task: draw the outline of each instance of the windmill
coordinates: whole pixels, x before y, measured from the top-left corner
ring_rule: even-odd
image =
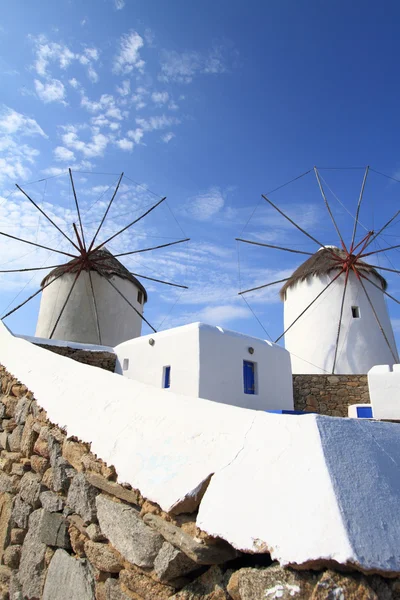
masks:
[[[372,243],[378,240],[400,214],[400,209],[384,224],[377,231],[367,230],[361,239],[357,238],[357,229],[360,224],[359,216],[368,175],[372,168],[366,167],[361,184],[350,240],[346,242],[331,209],[319,170],[315,167],[295,179],[303,177],[313,171],[324,203],[337,235],[339,246],[326,245],[291,218],[266,195],[261,195],[263,200],[305,237],[319,247],[315,253],[236,237],[238,242],[308,256],[307,260],[298,267],[289,277],[240,291],[239,295],[243,297],[247,294],[279,284],[284,284],[279,294],[284,303],[284,331],[276,338],[275,343],[285,338],[285,347],[292,355],[293,373],[365,373],[376,364],[393,364],[399,361],[393,332],[385,301],[386,297],[399,304],[398,300],[387,291],[387,283],[380,270],[400,274],[400,270],[385,267],[369,262],[374,256],[400,247],[400,245],[392,245],[384,248],[372,249]]]
[[[130,271],[117,259],[123,256],[130,256],[177,245],[189,241],[189,237],[154,246],[112,254],[105,246],[142,220],[165,201],[166,197],[160,199],[144,212],[126,225],[101,241],[97,241],[120,188],[124,173],[119,176],[118,181],[95,232],[90,241],[86,238],[72,170],[68,170],[78,223],[73,223],[74,236],[70,237],[31,197],[22,187],[16,184],[17,188],[23,195],[70,244],[70,252],[54,248],[0,231],[1,236],[26,244],[50,251],[68,258],[68,262],[57,265],[1,270],[0,273],[16,273],[46,270],[51,270],[43,280],[39,289],[18,305],[1,317],[5,319],[20,309],[38,295],[42,293],[36,336],[88,343],[103,344],[113,346],[123,341],[140,335],[142,322],[146,323],[153,332],[157,331],[143,315],[143,307],[147,299],[147,293],[140,279],[183,289],[188,289],[183,285]]]

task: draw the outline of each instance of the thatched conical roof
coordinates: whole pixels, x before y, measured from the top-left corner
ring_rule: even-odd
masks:
[[[144,302],[147,302],[147,293],[144,287],[128,270],[121,262],[119,262],[106,248],[100,249],[91,256],[94,261],[95,262],[90,264],[90,268],[86,267],[82,270],[88,270],[96,272],[105,277],[109,278],[113,276],[117,276],[132,282],[135,285],[143,292],[144,298]],[[73,258],[72,260],[55,268],[42,280],[41,284],[42,288],[49,280],[49,279],[60,275],[64,273],[76,273],[81,267],[81,261]],[[101,261],[95,261],[101,257]]]
[[[341,264],[333,259],[332,252],[328,249],[322,248],[313,255],[297,268],[292,275],[280,290],[280,298],[284,300],[287,289],[293,286],[300,281],[304,281],[311,277],[324,275],[329,273],[333,270],[341,270]],[[373,274],[381,283],[383,290],[387,289],[387,282],[374,268],[358,258],[357,263],[357,269],[367,274]],[[346,258],[346,253],[338,248],[334,247],[330,247],[336,255],[342,258]]]

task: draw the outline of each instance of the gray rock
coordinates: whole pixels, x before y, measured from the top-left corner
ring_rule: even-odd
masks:
[[[101,532],[100,528],[97,524],[93,523],[86,528],[86,532],[90,539],[91,540],[95,542],[101,542],[105,541],[105,537]]]
[[[19,452],[21,448],[21,443],[22,435],[24,427],[23,425],[19,425],[12,431],[13,432],[9,435],[8,440],[10,451],[15,452]]]
[[[68,530],[68,522],[62,515],[55,513],[44,511],[40,526],[40,541],[48,546],[70,549],[70,544]]]
[[[5,414],[5,406],[2,401],[1,403],[0,401],[0,419],[4,418]]]
[[[22,478],[20,484],[19,492],[21,499],[28,503],[34,508],[38,508],[40,505],[40,501],[39,497],[43,489],[41,484],[41,480],[39,475],[31,472],[27,472]]]
[[[21,545],[11,545],[6,548],[3,557],[3,564],[12,569],[17,569],[19,565],[21,553]]]
[[[156,515],[148,513],[143,518],[144,522],[152,528],[159,532],[167,541],[184,552],[188,556],[199,565],[204,565],[221,564],[238,556],[238,552],[227,543],[222,541],[215,542],[211,544],[197,541],[178,527]]]
[[[8,433],[6,431],[2,431],[0,435],[0,448],[8,451],[9,449],[8,437]]]
[[[21,425],[25,424],[29,411],[32,402],[33,401],[25,397],[21,397],[16,405],[15,416],[15,420],[17,424]]]
[[[85,523],[89,523],[94,520],[96,520],[96,504],[95,499],[99,492],[96,488],[90,485],[87,481],[83,473],[77,473],[72,480],[67,499],[67,505],[75,511],[82,518]]]
[[[87,563],[87,561],[71,557],[68,553],[59,548],[54,555],[49,566],[43,593],[42,600],[95,600],[94,583],[93,577]]]
[[[6,474],[2,471],[0,471],[0,493],[4,493],[7,492],[11,493],[15,492],[15,490],[14,481],[12,477]]]
[[[59,492],[67,493],[72,479],[76,472],[62,456],[57,458],[53,462],[52,469],[53,481],[52,486],[54,491]]]
[[[11,518],[12,522],[20,528],[25,530],[28,526],[28,522],[29,516],[33,510],[31,506],[27,503],[23,501],[18,494],[15,498],[12,511]]]
[[[48,444],[50,464],[53,468],[55,466],[57,461],[62,455],[62,449],[61,445],[58,441],[53,434],[53,432],[49,431],[46,437]]]
[[[291,569],[285,568],[278,565],[274,565],[266,568],[243,568],[233,573],[230,578],[227,586],[227,590],[231,598],[235,600],[257,600],[260,598],[279,598],[282,600],[292,600],[292,598],[299,600],[314,599],[314,587],[318,580],[319,574],[308,571],[297,572]],[[323,593],[320,600],[336,597]],[[359,596],[366,599],[367,600],[367,596]],[[337,600],[341,598],[339,593]]]
[[[22,587],[18,579],[18,572],[14,570],[11,574],[9,585],[9,596],[10,600],[24,600],[22,592]]]
[[[162,537],[144,524],[139,515],[138,511],[124,504],[114,502],[105,496],[101,495],[96,497],[97,513],[100,526],[102,532],[116,549],[130,562],[141,567],[152,567],[156,557],[164,541]]]
[[[109,578],[104,584],[105,599],[110,600],[131,600],[131,596],[129,596],[122,591],[119,585],[117,579]]]
[[[43,508],[35,511],[30,515],[29,522],[29,529],[23,543],[22,547],[20,564],[18,574],[18,579],[22,586],[23,596],[30,599],[41,598],[45,578],[46,566],[45,561],[46,545],[42,543],[40,537],[41,523],[44,512]]]
[[[39,498],[42,506],[46,511],[51,512],[59,512],[63,510],[64,506],[64,500],[55,493],[51,491],[45,491],[40,494]]]
[[[158,554],[154,563],[154,571],[159,579],[166,582],[175,579],[193,571],[199,569],[199,565],[187,556],[180,550],[171,545],[169,542],[164,542],[163,546]]]

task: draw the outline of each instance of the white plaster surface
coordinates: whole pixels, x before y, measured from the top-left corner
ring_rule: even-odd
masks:
[[[102,344],[112,347],[128,339],[140,336],[141,332],[142,320],[128,304],[108,282],[106,278],[93,271],[91,271],[100,328]],[[53,335],[55,339],[81,343],[98,344],[99,340],[95,315],[95,311],[88,272],[83,271],[79,276],[75,286]],[[43,290],[35,335],[39,337],[48,338],[61,311],[77,274],[66,273]],[[133,282],[114,275],[110,280],[142,315],[144,306],[138,303],[137,298],[138,288]]]
[[[290,356],[285,349],[268,341],[202,323],[195,323],[137,338],[118,345],[115,349],[117,356],[116,371],[129,378],[163,388],[164,370],[166,366],[171,366],[170,386],[169,391],[229,404],[240,407],[264,410],[271,409],[293,409],[293,392]],[[243,360],[256,363],[255,375],[256,385],[255,394],[245,394],[243,380]],[[123,369],[125,359],[129,360],[129,368]],[[150,340],[154,341],[153,345],[148,344]],[[251,346],[253,354],[248,353]]]
[[[237,548],[246,551],[270,551],[283,564],[293,563],[304,564],[324,558],[353,563],[361,569],[400,573],[400,481],[398,475],[400,452],[398,425],[309,415],[299,416],[270,414],[184,396],[112,374],[49,352],[14,336],[0,322],[0,362],[32,391],[51,421],[66,428],[68,433],[92,444],[92,450],[106,462],[115,466],[120,479],[139,489],[143,495],[168,511],[209,476],[214,474],[200,505],[198,525],[207,532],[221,536]]]
[[[285,336],[285,347],[291,354],[293,374],[331,373],[333,364],[344,283],[343,274],[321,296],[293,326]],[[339,374],[366,374],[375,365],[384,363],[393,364],[395,360],[384,338],[363,290],[354,273],[350,273],[345,299],[335,372]],[[288,328],[300,314],[316,297],[334,277],[337,272],[334,271],[327,275],[317,277],[313,276],[297,283],[287,290],[287,297],[284,303],[284,328]],[[362,280],[374,306],[380,321],[396,357],[398,357],[394,336],[383,293],[367,281]],[[351,306],[359,306],[360,318],[353,318]],[[370,273],[367,277],[380,286],[379,280]]]
[[[392,365],[375,365],[368,373],[368,381],[370,400],[372,405],[374,418],[377,419],[400,420],[400,364]]]

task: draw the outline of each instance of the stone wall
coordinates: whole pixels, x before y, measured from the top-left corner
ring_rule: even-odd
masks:
[[[104,369],[114,373],[116,361],[116,355],[113,353],[104,351],[98,352],[91,351],[62,346],[50,345],[40,343],[36,343],[38,346],[55,353],[72,359],[79,362]]]
[[[294,402],[295,410],[314,412],[325,415],[344,417],[348,417],[348,406],[353,404],[362,403],[370,403],[367,375],[309,375],[301,374],[293,376]]]
[[[249,555],[240,554],[227,543],[207,535],[195,526],[196,513],[176,515],[167,514],[129,486],[117,483],[118,478],[114,468],[92,454],[89,445],[68,437],[64,431],[48,421],[45,411],[40,408],[30,392],[0,365],[0,600],[165,600],[259,600],[267,598],[322,600],[328,598],[399,600],[400,594],[400,580],[351,573],[340,574],[322,560],[316,571],[298,571],[273,564],[269,554]]]

